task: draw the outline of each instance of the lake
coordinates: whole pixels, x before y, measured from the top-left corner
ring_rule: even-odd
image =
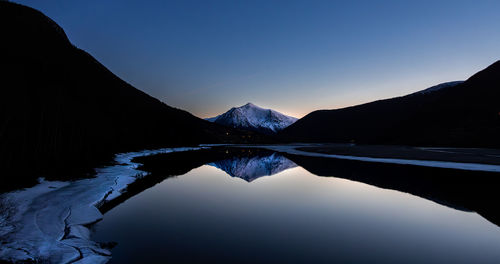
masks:
[[[459,179],[490,176],[470,172],[409,166],[381,165],[312,158],[305,160],[270,152],[228,156],[211,160],[200,159],[204,165],[195,164],[180,173],[171,173],[157,184],[147,188],[105,213],[104,219],[92,227],[92,239],[101,242],[116,242],[110,263],[345,263],[500,263],[500,227],[482,216],[488,214],[488,206],[479,206],[477,200],[466,200],[466,195],[456,196],[463,186],[443,191],[434,191],[444,183],[411,180],[421,174],[423,180],[432,175],[443,175]],[[387,177],[410,179],[398,185],[396,181],[389,181]],[[164,161],[165,166],[172,166],[172,161]],[[480,183],[486,187],[490,183],[486,180]],[[475,188],[473,183],[468,188]]]

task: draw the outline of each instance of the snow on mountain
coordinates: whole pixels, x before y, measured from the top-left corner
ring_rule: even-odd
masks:
[[[285,170],[298,166],[293,162],[282,155],[275,153],[272,154],[267,156],[241,157],[236,157],[211,163],[208,164],[224,171],[231,176],[240,178],[248,182],[250,182],[260,177],[273,175]]]
[[[284,129],[298,120],[297,118],[282,114],[274,110],[261,108],[251,103],[248,103],[240,107],[234,107],[225,113],[215,117],[205,119],[205,120],[227,126],[237,128],[246,129],[268,134],[272,134]]]
[[[450,81],[452,82],[447,82],[439,84],[415,93],[416,94],[424,94],[436,91],[444,88],[449,87],[455,86],[464,82],[465,81]]]

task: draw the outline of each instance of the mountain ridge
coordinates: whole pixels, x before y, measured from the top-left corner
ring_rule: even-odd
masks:
[[[412,94],[423,94],[431,92],[434,92],[444,88],[451,87],[455,86],[464,82],[465,81],[449,81],[451,82],[446,82],[435,85],[420,91],[418,91]]]
[[[500,131],[500,88],[500,60],[480,71],[461,83],[428,92],[419,92],[399,97],[375,101],[359,105],[333,110],[320,110],[310,113],[281,132],[279,136],[286,138],[291,141],[316,142],[353,142],[367,144],[387,144],[476,147],[500,147],[500,139],[496,136]]]
[[[23,186],[36,183],[38,176],[50,179],[64,179],[92,173],[94,168],[111,159],[114,153],[182,145],[186,146],[204,143],[225,143],[247,142],[247,135],[252,135],[252,141],[259,140],[259,135],[245,131],[239,131],[205,121],[185,111],[171,107],[132,86],[114,74],[89,54],[73,45],[67,37],[62,28],[38,10],[18,4],[0,1],[0,28],[3,38],[0,44],[0,65],[2,93],[0,97],[0,167],[3,175],[15,174],[23,177],[2,177],[2,188],[19,184]]]

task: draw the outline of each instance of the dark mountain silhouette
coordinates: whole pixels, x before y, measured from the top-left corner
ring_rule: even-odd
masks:
[[[500,147],[500,91],[500,60],[474,75],[464,82],[410,95],[334,110],[323,110],[312,112],[284,130],[279,134],[291,140],[309,142],[351,142],[373,144],[397,144],[422,145]]]
[[[243,142],[259,140],[260,136],[254,133],[235,130],[205,121],[186,112],[169,106],[133,87],[112,73],[90,55],[72,45],[61,27],[37,10],[17,4],[0,1],[0,90],[0,167],[3,189],[18,183],[25,185],[40,176],[48,178],[72,178],[75,173],[88,172],[98,163],[110,159],[113,153],[141,149],[202,143]]]

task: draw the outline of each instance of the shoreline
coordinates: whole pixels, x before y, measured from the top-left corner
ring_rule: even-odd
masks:
[[[127,187],[134,182],[147,176],[146,172],[137,169],[139,164],[131,161],[136,157],[164,153],[198,150],[203,147],[182,147],[115,154],[116,165],[96,169],[96,177],[65,182],[57,181],[43,181],[33,187],[6,193],[0,195],[0,199],[2,210],[0,217],[0,238],[2,242],[2,248],[0,248],[0,259],[11,262],[34,261],[44,261],[52,263],[70,263],[78,261],[80,263],[105,263],[109,261],[111,253],[105,246],[90,240],[90,225],[102,219],[103,215],[99,209],[127,192]]]
[[[494,149],[466,148],[432,147],[393,146],[389,145],[349,145],[327,144],[327,145],[311,147],[301,147],[297,150],[308,152],[328,154],[333,154],[351,156],[378,158],[390,158],[416,160],[443,161],[461,163],[475,163],[493,165],[500,165],[500,150]]]
[[[6,193],[0,195],[0,240],[2,244],[0,251],[0,259],[8,261],[45,261],[61,263],[77,262],[82,263],[106,263],[111,258],[111,253],[105,245],[92,241],[90,237],[90,225],[102,219],[104,212],[119,204],[120,200],[134,195],[134,191],[127,188],[144,179],[151,173],[138,169],[140,163],[133,162],[133,158],[158,154],[199,150],[219,146],[267,149],[274,152],[303,156],[350,160],[366,162],[397,164],[475,171],[500,172],[500,156],[496,157],[496,150],[490,150],[472,149],[436,148],[418,148],[399,146],[368,146],[304,144],[272,145],[246,145],[222,144],[220,145],[201,145],[197,147],[168,148],[116,154],[114,159],[117,164],[110,166],[96,169],[96,177],[65,182],[57,181],[43,181],[33,187]],[[473,163],[450,161],[450,157],[463,156],[459,161],[477,161],[479,155],[494,155],[487,160],[497,164]],[[408,159],[408,158],[431,157],[447,157],[448,161]],[[374,153],[379,155],[374,157],[355,156],[352,154],[367,155]]]

